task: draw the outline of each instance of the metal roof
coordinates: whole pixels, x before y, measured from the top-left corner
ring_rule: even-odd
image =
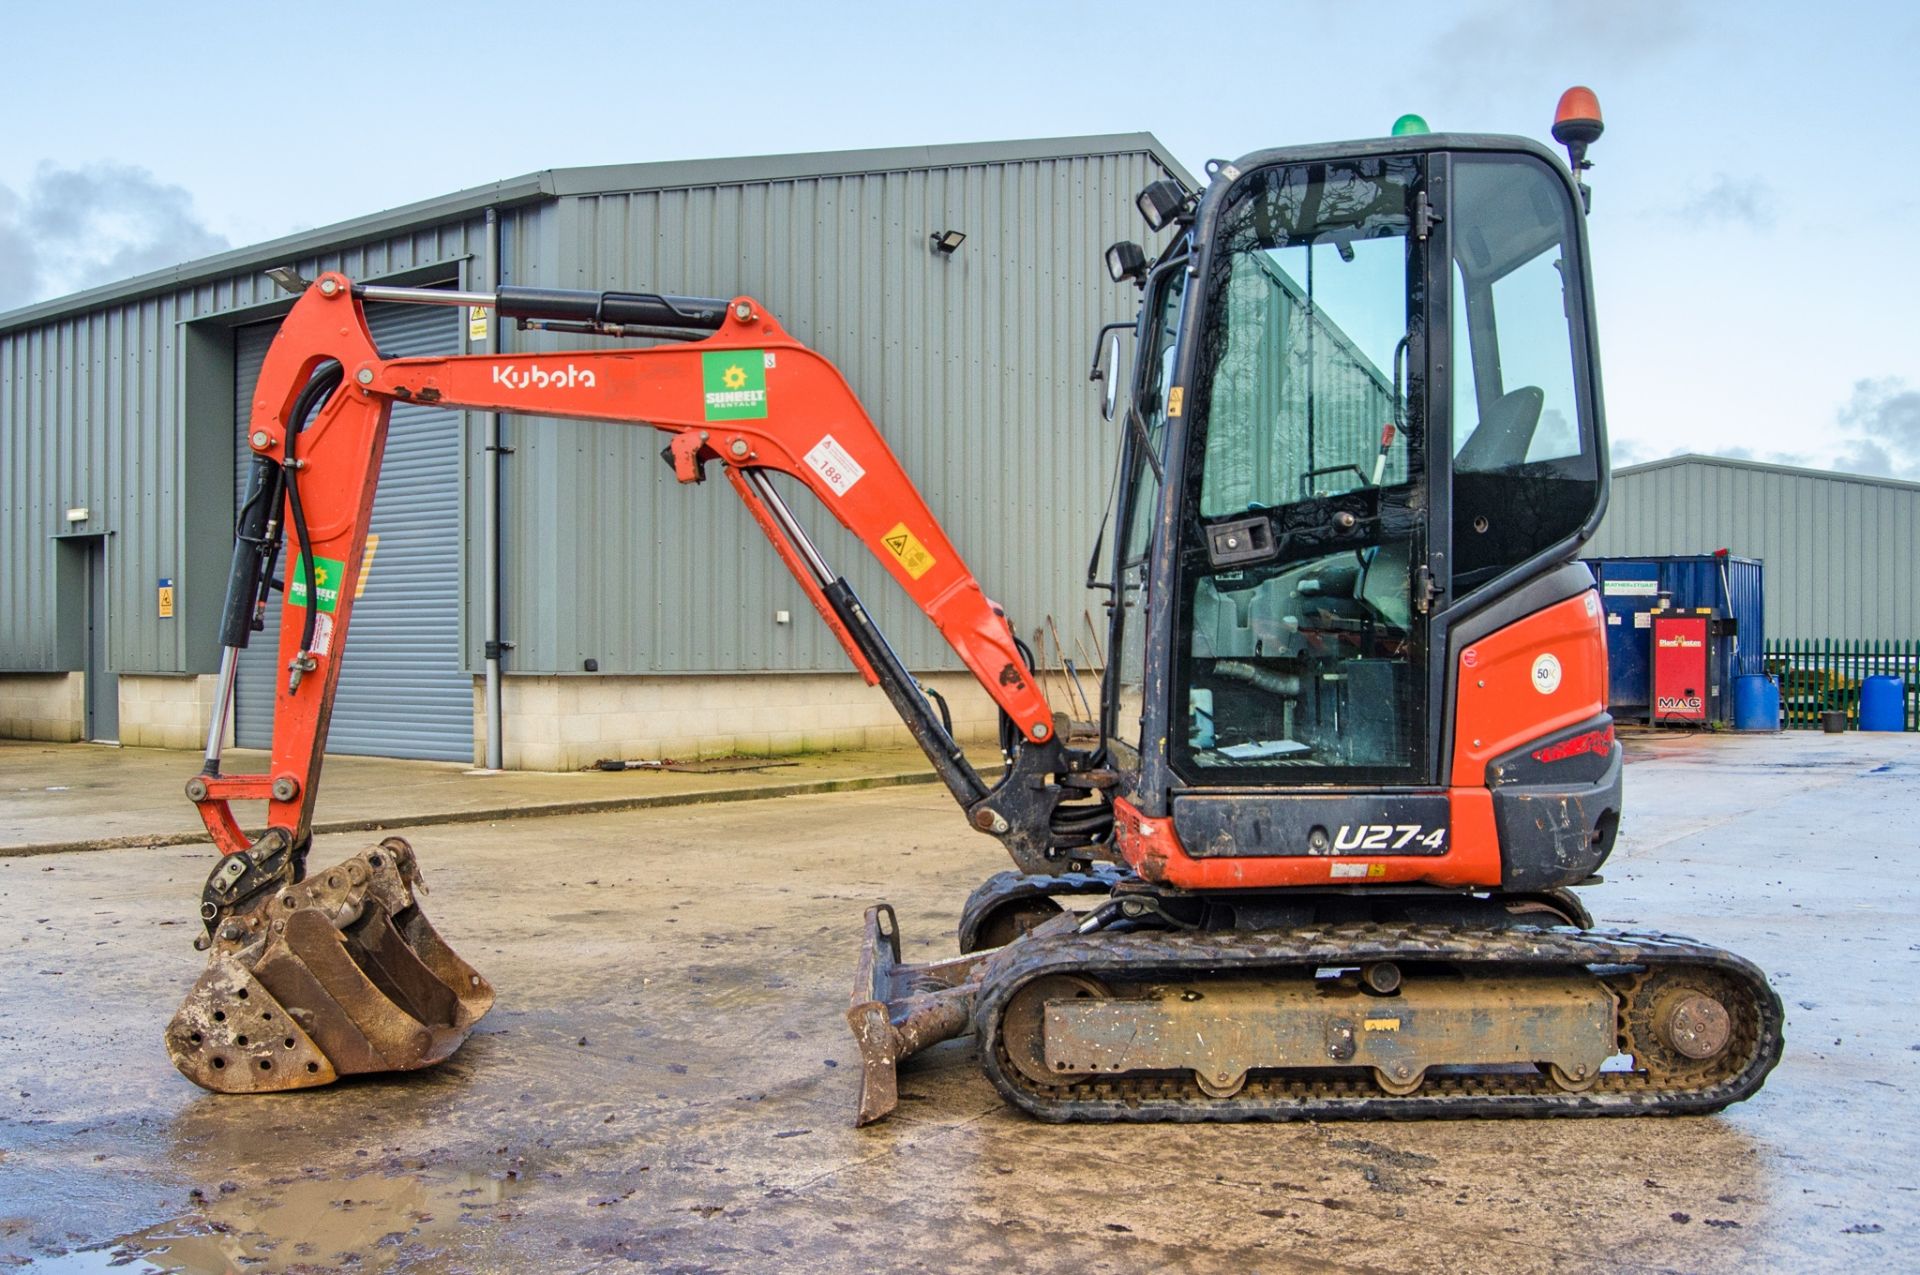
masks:
[[[0,332],[36,325],[72,313],[169,291],[224,276],[249,272],[294,258],[393,235],[479,213],[552,198],[631,190],[662,190],[773,180],[1054,159],[1081,155],[1147,153],[1194,190],[1201,185],[1150,132],[1129,133],[549,169],[464,190],[199,259],[0,314]]]
[[[1758,472],[1880,486],[1905,491],[1920,491],[1920,482],[1834,470],[1829,470],[1701,454],[1684,454],[1677,456],[1615,469],[1613,475],[1615,479],[1664,469],[1693,464],[1739,469]]]

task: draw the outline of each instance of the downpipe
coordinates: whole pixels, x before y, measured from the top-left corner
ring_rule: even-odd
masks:
[[[504,770],[502,658],[504,650],[501,619],[502,543],[500,531],[502,440],[502,414],[496,411],[485,413],[483,487],[483,561],[484,712],[486,727],[485,769]],[[500,257],[500,228],[497,209],[488,208],[485,217],[485,273],[488,286],[499,287]],[[490,320],[483,352],[498,355],[502,345],[498,319]]]

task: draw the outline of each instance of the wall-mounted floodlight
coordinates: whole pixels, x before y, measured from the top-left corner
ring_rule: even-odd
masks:
[[[310,285],[311,281],[305,278],[292,266],[283,265],[270,268],[264,271],[265,275],[282,290],[288,293],[297,295],[305,291]]]
[[[934,232],[930,236],[930,242],[933,249],[942,255],[949,256],[956,252],[966,239],[965,233],[952,229]]]

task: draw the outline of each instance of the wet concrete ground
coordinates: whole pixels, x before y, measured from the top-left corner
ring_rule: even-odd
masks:
[[[412,835],[433,890],[426,905],[443,933],[496,983],[500,1003],[460,1054],[434,1072],[259,1099],[211,1097],[167,1065],[160,1030],[201,965],[189,924],[208,852],[186,847],[0,859],[0,1256],[31,1271],[955,1270],[1425,1271],[1907,1269],[1920,1235],[1920,1018],[1910,998],[1919,966],[1920,736],[1795,736],[1636,743],[1624,842],[1588,901],[1603,922],[1671,929],[1742,951],[1767,968],[1788,1007],[1787,1057],[1756,1099],[1711,1118],[1213,1127],[1049,1127],[1007,1111],[958,1041],[911,1063],[901,1112],[878,1128],[852,1130],[856,1055],[843,1023],[862,906],[883,896],[898,905],[912,957],[945,954],[966,889],[1002,864],[932,787],[426,829]],[[315,860],[345,856],[367,838],[326,837]]]
[[[326,758],[324,794],[315,831],[356,831],[425,824],[619,810],[935,782],[917,747],[895,748],[677,763],[674,769],[576,772],[486,771],[451,763],[340,756]],[[198,756],[164,749],[0,740],[0,856],[69,850],[207,843],[197,808],[183,798],[184,783],[201,768]],[[229,749],[225,773],[242,775],[267,770],[267,755],[261,750]],[[969,756],[983,772],[1001,761],[996,747],[970,746]]]

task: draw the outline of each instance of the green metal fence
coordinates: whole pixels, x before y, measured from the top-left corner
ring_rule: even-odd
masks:
[[[1790,728],[1818,728],[1820,713],[1837,709],[1847,713],[1849,728],[1858,728],[1861,684],[1868,676],[1889,675],[1905,679],[1905,730],[1920,730],[1920,640],[1883,640],[1803,639],[1799,640],[1769,640],[1764,648],[1766,673],[1779,678],[1785,727]]]

